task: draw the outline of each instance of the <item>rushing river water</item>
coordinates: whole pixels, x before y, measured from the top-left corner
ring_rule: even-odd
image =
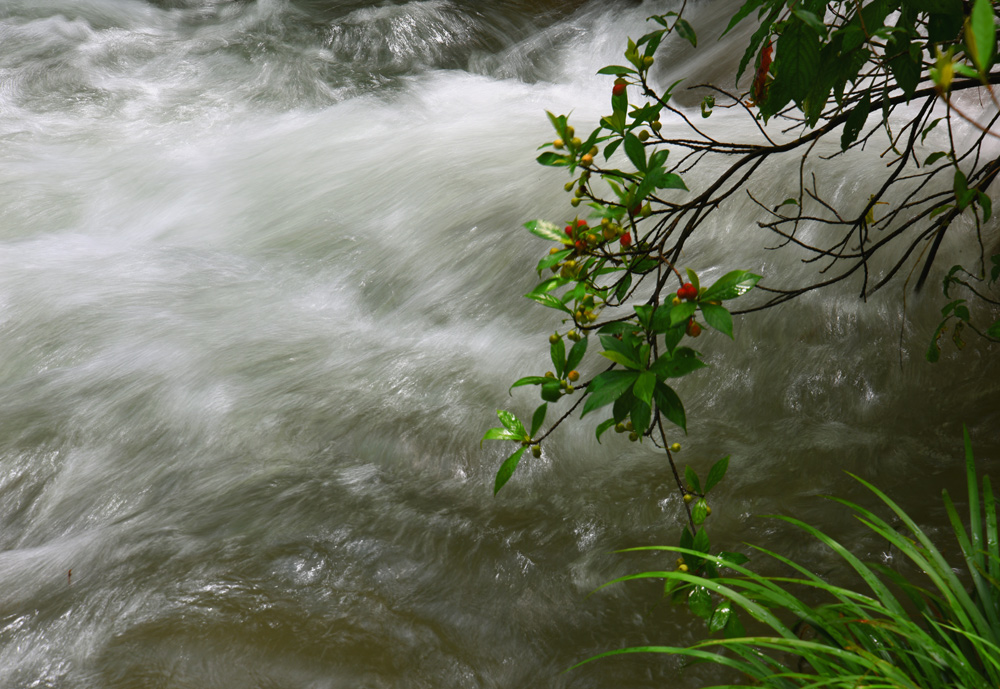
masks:
[[[665,657],[612,658],[563,675],[561,670],[593,653],[636,643],[692,643],[704,630],[687,612],[656,603],[656,585],[619,586],[586,595],[615,576],[672,560],[613,553],[621,547],[676,542],[681,508],[660,454],[616,437],[599,447],[588,423],[564,427],[495,499],[490,488],[504,448],[478,440],[501,406],[530,414],[532,394],[506,396],[515,377],[545,370],[552,313],[519,297],[533,285],[530,267],[546,246],[519,228],[526,219],[566,215],[565,177],[533,162],[536,144],[552,136],[544,108],[594,123],[606,107],[608,78],[595,76],[664,4],[443,0],[374,3],[356,0],[0,0],[0,686],[69,688],[694,687],[708,675]],[[734,457],[711,519],[716,539],[735,549],[752,540],[825,565],[822,549],[755,514],[793,513],[842,535],[869,557],[890,558],[819,494],[863,495],[844,470],[875,480],[934,529],[945,525],[937,499],[942,485],[961,495],[961,422],[969,423],[985,471],[998,468],[1000,388],[996,353],[974,342],[931,367],[922,358],[941,300],[934,288],[909,296],[904,320],[899,284],[863,305],[851,287],[737,321],[737,342],[707,336],[699,343],[714,367],[678,384],[691,420],[681,459],[703,470],[724,453]],[[707,273],[738,265],[768,275],[785,269],[752,231],[751,207],[740,207],[688,257]],[[704,39],[697,57],[660,73],[709,70],[733,50]],[[720,26],[726,15],[696,7],[695,26]],[[857,186],[865,175],[857,167],[843,172]]]

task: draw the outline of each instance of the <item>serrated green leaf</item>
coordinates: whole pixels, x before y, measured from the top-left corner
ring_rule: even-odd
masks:
[[[772,26],[783,8],[783,4],[776,4],[771,9],[767,16],[753,33],[742,58],[739,65],[734,83],[738,86],[739,80],[747,66],[757,53],[759,49],[771,32]]]
[[[850,145],[856,141],[864,126],[871,108],[870,92],[865,91],[859,102],[854,106],[845,123],[841,139],[841,149],[846,150]]]
[[[733,28],[737,25],[753,11],[765,3],[765,0],[747,0],[740,9],[731,19],[727,27],[720,37],[725,35]]]
[[[591,411],[607,405],[615,401],[627,390],[631,387],[638,375],[636,371],[607,371],[596,376],[587,387],[587,397],[582,413],[581,418]]]
[[[516,469],[521,458],[528,446],[524,446],[517,450],[504,461],[496,475],[494,489],[495,496],[511,477]]]
[[[821,19],[814,13],[804,9],[800,5],[793,8],[793,12],[795,16],[813,29],[821,36],[825,36],[827,32],[827,27]]]
[[[819,75],[820,63],[820,45],[818,33],[803,21],[795,17],[788,21],[777,42],[777,54],[773,71],[777,74],[776,81],[780,81],[796,104],[802,105]]]
[[[701,302],[699,306],[708,325],[732,338],[733,338],[733,324],[730,312],[722,306]]]
[[[711,286],[706,291],[700,298],[704,301],[726,300],[735,298],[744,294],[755,286],[762,277],[745,270],[737,270],[724,275]]]
[[[544,422],[547,411],[547,403],[539,406],[532,415],[531,436],[533,439]]]
[[[720,482],[725,475],[728,468],[729,460],[729,456],[728,455],[715,463],[710,470],[706,479],[705,489],[704,491],[706,494],[716,485]]]

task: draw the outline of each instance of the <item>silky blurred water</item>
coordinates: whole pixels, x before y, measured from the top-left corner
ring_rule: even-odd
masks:
[[[548,248],[519,227],[526,219],[571,216],[560,172],[534,164],[536,144],[552,136],[544,108],[592,124],[607,109],[607,78],[595,76],[664,4],[442,0],[377,3],[345,0],[1,0],[0,28],[0,686],[69,688],[694,687],[712,675],[667,657],[629,656],[560,673],[588,655],[629,644],[690,644],[705,628],[685,611],[657,602],[656,584],[593,589],[613,577],[671,560],[615,553],[618,548],[676,542],[681,508],[663,459],[654,449],[611,437],[598,446],[589,423],[569,422],[495,499],[491,483],[505,448],[479,440],[500,406],[528,415],[536,403],[530,390],[506,391],[516,377],[544,372],[553,313],[519,297],[533,286],[531,265]],[[878,482],[934,531],[947,525],[937,499],[943,485],[961,495],[961,423],[969,424],[984,470],[996,473],[1000,401],[996,353],[974,341],[932,367],[922,360],[942,300],[932,288],[916,296],[897,284],[863,304],[854,285],[737,321],[736,343],[713,336],[698,342],[713,368],[677,383],[691,419],[680,459],[702,470],[731,453],[732,471],[713,502],[712,533],[731,549],[755,541],[835,570],[835,560],[804,538],[754,515],[778,512],[812,520],[877,558],[892,557],[819,494],[863,495],[845,470]],[[805,280],[813,273],[793,255],[763,250],[752,203],[739,202],[685,256],[709,278],[733,266]],[[675,50],[656,76],[719,71],[734,49],[704,38],[695,58]],[[844,199],[863,193],[885,164],[876,156],[830,164]],[[731,7],[695,6],[695,28],[718,32]],[[777,195],[796,169],[761,171]],[[943,267],[963,258],[958,242],[944,249]]]

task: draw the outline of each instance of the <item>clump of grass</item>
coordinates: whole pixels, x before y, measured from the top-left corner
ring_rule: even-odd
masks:
[[[607,584],[642,578],[666,579],[668,587],[687,586],[691,592],[707,590],[770,628],[769,634],[706,640],[690,647],[646,646],[610,651],[583,662],[626,653],[668,653],[727,666],[740,672],[752,683],[778,689],[840,687],[879,689],[886,687],[988,689],[1000,688],[1000,551],[996,502],[988,476],[978,482],[968,431],[964,432],[969,505],[968,530],[946,490],[942,498],[961,552],[962,562],[949,563],[924,531],[891,498],[870,483],[855,477],[892,511],[904,526],[897,529],[864,507],[845,500],[834,499],[853,512],[858,519],[907,558],[926,576],[917,583],[882,565],[864,563],[841,544],[810,525],[791,517],[778,517],[806,531],[832,549],[859,575],[864,584],[860,591],[830,584],[808,568],[764,548],[755,549],[796,571],[798,576],[762,576],[733,561],[676,547],[654,547],[641,550],[666,550],[705,558],[735,574],[708,579],[678,571],[650,571],[623,577]],[[814,590],[824,602],[809,605],[791,591]],[[968,579],[959,578],[955,569],[965,569]]]

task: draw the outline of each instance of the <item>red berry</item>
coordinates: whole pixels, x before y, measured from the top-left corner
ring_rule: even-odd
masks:
[[[567,225],[565,228],[565,232],[567,236],[572,237],[573,233],[573,229],[572,225]]]
[[[681,288],[678,292],[678,294],[682,299],[691,300],[695,299],[697,296],[697,290],[692,283],[684,283]]]
[[[620,242],[623,247],[627,247],[631,245],[632,240],[631,236],[629,232],[625,232],[620,238]]]
[[[701,333],[701,327],[693,318],[688,321],[686,328],[686,332],[689,336],[694,337],[698,337]]]
[[[587,247],[587,243],[582,239],[578,239],[575,243],[576,249],[581,252],[586,251]]]
[[[578,219],[576,223],[577,227],[587,227],[587,221],[582,219]]]
[[[616,83],[612,89],[612,96],[619,96],[625,93],[626,89],[626,85],[623,83]]]

